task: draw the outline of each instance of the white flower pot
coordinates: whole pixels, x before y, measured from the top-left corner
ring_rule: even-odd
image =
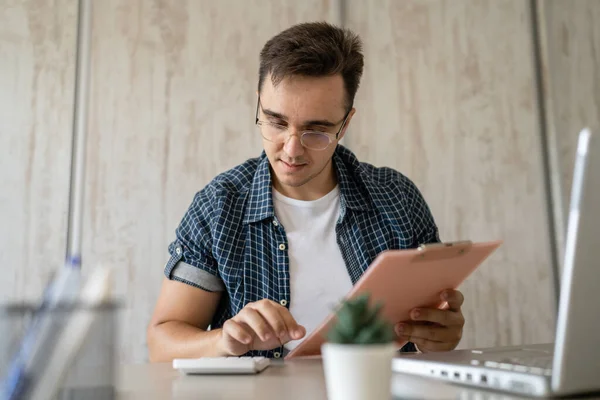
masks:
[[[389,400],[391,396],[391,370],[392,360],[397,350],[396,343],[368,345],[353,345],[325,343],[322,346],[322,353],[328,400]]]

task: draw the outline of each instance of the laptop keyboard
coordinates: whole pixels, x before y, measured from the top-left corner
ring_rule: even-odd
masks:
[[[552,372],[552,364],[553,358],[551,355],[541,354],[531,354],[531,355],[504,357],[500,357],[484,361],[478,360],[472,360],[471,365],[482,365],[489,368],[494,368],[518,372],[531,373],[538,375],[542,375],[551,376]]]

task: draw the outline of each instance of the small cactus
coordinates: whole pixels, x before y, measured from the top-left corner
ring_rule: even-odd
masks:
[[[328,333],[328,337],[329,342],[341,344],[384,344],[392,342],[395,336],[392,326],[379,315],[382,305],[383,304],[379,303],[371,307],[369,305],[369,294],[362,294],[354,298],[344,301],[336,313],[336,322],[331,328]]]

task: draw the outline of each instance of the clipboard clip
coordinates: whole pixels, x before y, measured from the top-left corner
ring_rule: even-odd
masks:
[[[430,252],[434,252],[438,250],[450,248],[457,250],[457,254],[460,255],[464,254],[472,245],[472,241],[468,240],[463,240],[465,241],[445,242],[431,243],[425,244],[421,244],[417,249],[419,252],[422,259],[426,254]]]

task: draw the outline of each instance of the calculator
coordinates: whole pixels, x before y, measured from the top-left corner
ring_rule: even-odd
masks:
[[[206,357],[191,359],[173,359],[173,368],[187,375],[198,374],[255,374],[260,372],[267,368],[270,364],[270,359],[266,357],[258,356],[252,357]]]

